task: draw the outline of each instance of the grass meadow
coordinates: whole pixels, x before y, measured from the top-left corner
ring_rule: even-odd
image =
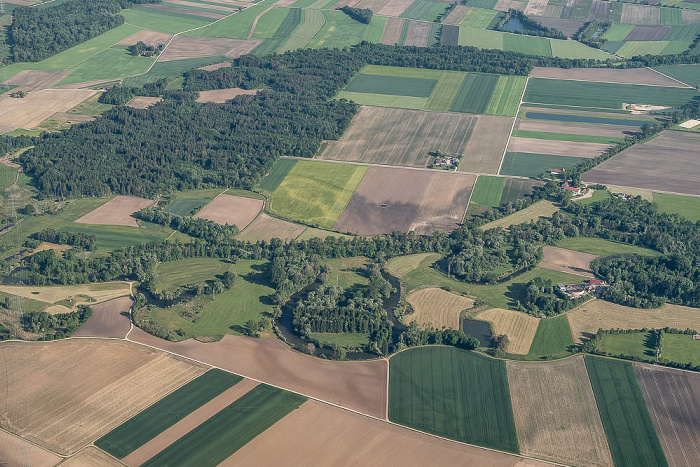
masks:
[[[677,334],[663,333],[662,344],[660,357],[674,362],[689,363],[696,365],[700,364],[700,341],[694,340],[692,335],[682,334]]]
[[[556,247],[564,248],[585,253],[593,254],[604,257],[613,255],[634,254],[650,256],[657,256],[661,254],[657,251],[637,246],[595,237],[565,237],[557,243]]]
[[[561,168],[570,169],[588,159],[579,157],[515,152],[506,152],[499,174],[531,177],[535,177],[542,173],[555,168]]]
[[[540,320],[537,331],[533,340],[528,356],[531,357],[562,357],[571,354],[571,348],[574,344],[567,316],[562,315],[551,318],[547,318]]]
[[[479,176],[476,183],[470,202],[489,207],[496,207],[500,205],[503,191],[506,182],[506,178],[501,177]]]

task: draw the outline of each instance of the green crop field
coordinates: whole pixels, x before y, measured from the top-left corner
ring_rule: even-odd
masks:
[[[694,340],[692,335],[684,334],[677,334],[663,333],[662,344],[660,357],[673,362],[686,363],[691,363],[694,365],[700,365],[700,341]]]
[[[127,23],[147,29],[166,33],[173,34],[185,31],[211,23],[213,19],[200,18],[192,16],[166,14],[143,8],[131,8],[133,9],[123,10],[120,14],[125,17]]]
[[[210,56],[208,57],[195,58],[162,62],[156,62],[148,72],[142,75],[126,78],[123,83],[124,86],[136,87],[155,82],[163,78],[170,78],[181,75],[185,71],[216,63],[220,63],[229,59],[224,56]],[[167,90],[171,90],[174,83],[183,82],[176,78],[169,82]]]
[[[668,465],[648,411],[631,363],[605,358],[586,356],[585,360],[596,401],[615,465],[619,467],[659,467]]]
[[[297,163],[297,160],[293,159],[280,159],[275,164],[267,176],[259,184],[260,188],[270,193],[274,192]]]
[[[621,24],[612,24],[610,28],[607,30],[603,36],[603,38],[610,42],[615,42],[624,41],[625,39],[632,31],[636,27],[635,25]]]
[[[551,155],[509,152],[507,152],[505,156],[499,173],[503,175],[511,175],[533,177],[537,176],[543,172],[556,168],[564,168],[569,169],[586,160],[585,158]]]
[[[432,79],[398,76],[376,75],[361,73],[352,79],[345,88],[345,91],[350,92],[404,96],[428,98],[437,84],[437,80]]]
[[[451,347],[422,347],[401,352],[390,358],[389,375],[389,419],[397,423],[448,438],[510,452],[518,452],[518,444],[509,391],[505,362]]]
[[[579,42],[568,40],[550,39],[551,52],[553,57],[576,59],[589,59],[606,60],[613,57],[602,50],[595,48],[593,48]]]
[[[654,69],[662,73],[691,86],[700,86],[700,64],[696,64],[692,65],[675,65],[654,67]]]
[[[412,4],[401,13],[400,17],[404,18],[428,21],[435,21],[445,10],[449,5],[448,3],[432,0],[415,0]]]
[[[181,467],[213,467],[222,462],[243,446],[288,414],[299,407],[307,400],[305,397],[266,385],[260,384],[227,407],[223,409],[142,465],[145,467],[171,465],[177,465]]]
[[[145,222],[140,222],[139,227],[125,226],[120,226],[98,225],[73,223],[65,224],[58,230],[97,236],[97,240],[96,244],[98,249],[102,253],[127,246],[134,246],[149,242],[164,240],[172,234],[173,230],[167,227],[156,224]]]
[[[557,247],[568,249],[585,253],[594,254],[604,257],[614,255],[633,254],[651,256],[659,256],[659,252],[649,249],[636,246],[595,237],[565,237],[557,243]]]
[[[304,9],[302,12],[303,21],[300,26],[279,51],[280,52],[284,52],[289,50],[293,50],[306,47],[312,39],[319,31],[325,23],[325,18],[320,10]]]
[[[165,209],[165,211],[175,215],[184,216],[189,216],[191,215],[207,204],[208,204],[209,200],[201,199],[177,199],[168,204],[168,205]]]
[[[682,17],[682,10],[677,8],[666,8],[662,7],[660,10],[660,25],[679,25],[683,24]]]
[[[552,57],[552,52],[550,42],[548,38],[530,36],[514,34],[504,34],[503,39],[503,50],[509,52],[515,52],[546,57]]]
[[[547,318],[540,320],[538,327],[529,352],[528,356],[532,357],[543,356],[554,356],[559,357],[567,355],[571,353],[571,348],[574,344],[567,316],[561,315],[553,318]]]
[[[313,38],[307,46],[311,48],[340,48],[357,44],[362,41],[366,30],[369,26],[359,22],[351,18],[343,12],[334,10],[323,10],[322,13],[325,19],[325,24]]]
[[[449,111],[452,102],[458,93],[461,87],[461,85],[466,73],[453,71],[444,71],[440,77],[425,107],[427,110],[444,111]]]
[[[368,25],[363,34],[363,40],[369,42],[376,43],[380,43],[387,23],[387,17],[383,16],[379,16],[373,15],[369,25]]]
[[[345,208],[368,168],[364,166],[345,164],[299,161],[290,171],[272,195],[271,206],[272,210],[282,216],[324,228],[331,228]]]
[[[285,8],[275,7],[268,11],[259,19],[254,32],[253,38],[259,39],[275,37],[278,30],[289,14],[292,10],[289,8]],[[301,19],[301,9],[294,9]]]
[[[202,37],[216,37],[236,39],[247,39],[254,22],[255,18],[266,10],[276,2],[276,0],[263,0],[235,14],[204,28],[188,33],[189,36]]]
[[[529,82],[524,97],[524,102],[575,106],[584,104],[588,107],[598,107],[604,109],[621,109],[623,103],[631,103],[655,105],[682,106],[700,94],[691,89],[685,88],[625,84],[532,78]]]
[[[231,261],[215,258],[190,258],[181,260],[167,262],[159,264],[156,269],[154,279],[153,279],[156,291],[168,290],[173,291],[178,288],[186,285],[213,279],[227,271],[232,270],[234,265]]]
[[[494,90],[499,80],[499,75],[471,73],[466,75],[461,85],[459,90],[450,107],[450,111],[469,113],[483,114],[488,107]]]
[[[378,76],[400,77],[407,78],[415,78],[435,80],[439,80],[445,72],[440,70],[420,68],[388,66],[376,65],[367,65],[359,72],[362,74],[366,74]]]
[[[624,138],[620,137],[593,136],[589,135],[582,135],[558,133],[554,133],[533,131],[513,130],[512,137],[519,137],[563,141],[581,142],[605,144],[616,144],[624,141]]]
[[[700,35],[700,24],[689,24],[685,25],[678,25],[674,26],[668,34],[664,38],[665,41],[682,41],[688,41],[692,42],[699,33]],[[680,13],[680,10],[676,9],[672,9],[671,11]]]
[[[505,178],[501,177],[479,176],[476,183],[470,202],[489,207],[499,207],[506,180]]]
[[[648,54],[653,55],[658,55],[662,54],[664,50],[670,43],[666,41],[626,41],[617,51],[615,54],[626,58],[630,58],[635,56]],[[687,49],[687,46],[682,49]]]
[[[511,179],[506,179],[501,199],[499,204],[501,204],[521,198],[532,193],[535,186],[541,186],[542,184],[531,180]]]
[[[492,49],[503,50],[504,41],[502,32],[477,28],[460,26],[459,33],[458,44],[464,46],[470,46],[487,49]]]
[[[154,61],[155,59],[147,57],[131,55],[127,50],[126,46],[114,46],[105,50],[72,68],[71,74],[57,84],[64,85],[97,80],[104,80],[115,79],[144,73]]]
[[[498,15],[500,12],[496,10],[472,7],[467,13],[460,23],[460,26],[467,26],[475,28],[487,29]]]
[[[700,198],[696,197],[676,195],[663,193],[653,193],[653,200],[660,212],[673,213],[678,214],[694,222],[699,221],[700,219]]]
[[[485,111],[486,115],[516,116],[520,105],[520,101],[527,82],[527,77],[523,76],[499,76],[495,87],[491,95],[489,102]]]
[[[655,359],[655,349],[651,348],[647,348],[646,343],[649,338],[649,332],[634,332],[636,333],[614,334],[605,334],[600,341],[599,350],[603,351],[615,356],[619,355],[632,356],[644,360],[653,362]]]
[[[242,380],[239,376],[216,369],[212,369],[173,392],[117,427],[96,441],[95,445],[118,458],[123,458],[148,442],[183,418]]]

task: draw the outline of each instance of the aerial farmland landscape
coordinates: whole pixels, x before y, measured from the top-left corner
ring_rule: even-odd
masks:
[[[0,0],[0,467],[201,467],[255,465],[565,467],[692,467],[700,460],[700,2],[687,0]]]

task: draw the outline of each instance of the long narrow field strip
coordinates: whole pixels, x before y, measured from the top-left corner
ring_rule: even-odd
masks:
[[[404,96],[429,98],[437,82],[435,79],[385,75],[375,75],[360,73],[345,87],[345,91],[352,92],[376,94],[399,95]]]
[[[491,95],[489,102],[485,111],[486,115],[516,116],[520,104],[520,100],[527,82],[527,77],[521,76],[500,76]]]
[[[540,174],[556,168],[570,169],[587,159],[582,157],[540,154],[512,152],[508,151],[505,156],[499,173],[502,175],[511,175],[529,177],[536,177]]]
[[[500,177],[480,176],[477,180],[470,202],[489,207],[495,207],[499,206],[506,180],[506,178]]]
[[[468,172],[484,174],[497,174],[507,145],[514,119],[508,117],[490,116],[479,116],[475,127],[465,149],[464,157],[460,161],[458,170]]]
[[[522,454],[569,465],[592,466],[613,466],[609,447],[597,408],[593,391],[589,381],[583,357],[575,357],[545,364],[537,363],[507,361],[507,367],[509,384],[520,449]]]
[[[550,139],[526,138],[522,138],[517,136],[512,136],[509,142],[508,151],[515,153],[535,153],[544,155],[567,156],[585,158],[594,158],[600,155],[612,145],[609,143],[574,142]]]
[[[605,82],[623,84],[650,85],[674,87],[685,87],[676,80],[667,77],[648,68],[624,69],[600,68],[574,68],[566,69],[562,68],[540,67],[534,67],[530,73],[530,78],[544,78],[564,80],[574,80],[590,82]]]
[[[0,292],[11,294],[16,296],[39,301],[49,304],[53,304],[61,302],[69,306],[75,306],[81,304],[92,304],[104,302],[119,297],[130,295],[130,286],[128,282],[115,281],[115,282],[80,284],[61,286],[30,286],[0,285]],[[69,311],[64,306],[62,311]]]
[[[94,444],[118,458],[123,458],[145,444],[184,417],[222,393],[242,380],[239,376],[216,369],[212,369],[201,376],[175,391],[105,435]]]
[[[567,317],[563,315],[558,316],[539,320],[540,321],[529,352],[530,356],[563,356],[570,352],[570,348],[574,344],[571,331]]]
[[[261,384],[228,406],[149,460],[144,466],[176,465],[186,467],[203,467],[216,466],[276,422],[299,407],[306,401],[305,397]]]
[[[326,159],[413,167],[426,167],[431,154],[439,150],[449,154],[464,154],[466,145],[477,121],[475,117],[445,113],[371,107],[363,106],[341,138],[337,142],[329,141],[320,153],[319,158]]]
[[[586,107],[597,107],[603,109],[622,109],[623,103],[630,104],[644,104],[651,105],[680,106],[684,105],[699,94],[695,90],[687,88],[594,82],[533,78],[529,80],[523,101],[530,103],[579,106],[584,102]]]
[[[344,210],[368,169],[366,166],[304,161],[298,161],[291,169],[282,182],[273,193],[271,201],[271,209],[282,216],[324,228],[332,228],[338,218]]]
[[[440,77],[434,89],[425,106],[426,110],[442,111],[446,111],[450,110],[451,103],[457,95],[465,75],[463,72],[449,71],[444,71]]]
[[[389,403],[389,419],[397,423],[431,433],[457,440],[510,452],[518,452],[518,443],[511,405],[505,362],[451,347],[426,347],[402,351],[390,359]]]
[[[508,352],[513,354],[524,355],[528,354],[539,325],[539,319],[525,313],[516,311],[496,308],[492,308],[476,314],[476,319],[490,323],[494,335],[507,335],[509,339]]]
[[[278,0],[264,0],[243,10],[204,28],[189,32],[188,35],[198,37],[216,37],[236,39],[247,39],[257,17],[263,13],[274,4]]]
[[[193,16],[175,15],[169,14],[155,10],[151,10],[144,8],[137,7],[121,11],[119,14],[125,17],[128,24],[160,32],[173,34],[203,26],[215,20],[213,19]]]
[[[460,318],[461,312],[473,306],[475,300],[437,288],[426,288],[413,292],[407,296],[407,300],[413,308],[414,312],[404,318],[406,322],[410,322],[415,321],[423,326],[430,326],[437,329],[448,328],[458,330],[460,329]]]
[[[689,466],[693,465],[700,451],[700,375],[693,373],[658,367],[638,364],[634,369],[652,419],[669,464],[673,467]]]
[[[516,126],[512,136],[529,137],[537,137],[541,139],[547,139],[551,138],[566,141],[578,136],[581,137],[596,137],[601,139],[587,141],[590,142],[607,142],[609,137],[609,141],[621,141],[627,136],[638,131],[637,127],[631,125],[626,127],[621,125],[610,125],[555,121],[551,121],[532,119],[517,119]],[[526,134],[518,134],[523,131]],[[544,136],[536,136],[539,134]]]
[[[542,200],[522,210],[518,211],[513,214],[491,222],[480,227],[481,229],[486,230],[497,227],[501,227],[506,228],[510,226],[535,220],[541,217],[549,217],[559,209],[559,208],[549,201],[545,200]]]
[[[633,364],[617,360],[597,357],[586,356],[585,361],[604,429],[606,434],[615,466],[620,467],[659,467],[668,465],[636,377]]]
[[[503,50],[507,52],[515,52],[539,56],[548,57],[552,57],[552,50],[549,39],[540,37],[511,34],[504,34],[503,39]]]
[[[522,130],[514,130],[512,134],[512,138],[529,138],[541,140],[546,140],[561,141],[583,143],[591,143],[611,145],[625,141],[623,137],[612,137],[593,135],[583,135],[563,133],[558,133]],[[591,128],[591,132],[595,132],[595,128]]]
[[[482,114],[487,110],[490,100],[499,79],[499,75],[492,75],[471,73],[466,75],[457,94],[450,107],[450,111],[459,112]]]

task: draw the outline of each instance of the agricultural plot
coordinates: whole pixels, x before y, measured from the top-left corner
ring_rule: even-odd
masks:
[[[603,82],[623,84],[649,85],[675,87],[684,87],[682,84],[650,69],[645,68],[629,69],[595,68],[573,68],[569,69],[544,67],[534,67],[530,73],[530,78],[544,78],[562,80],[576,80],[590,82]]]
[[[570,327],[566,316],[561,315],[554,317],[541,319],[528,354],[531,357],[561,357],[570,354],[571,348],[574,344]]]
[[[449,111],[451,104],[459,92],[465,73],[453,71],[444,71],[440,76],[438,82],[426,104],[424,109],[436,111]]]
[[[199,211],[195,216],[197,218],[207,219],[222,225],[228,224],[237,226],[239,230],[243,230],[249,224],[253,221],[264,205],[264,200],[229,195],[225,194],[221,194]]]
[[[615,466],[663,466],[668,465],[637,380],[633,365],[627,362],[597,357],[586,356],[585,361],[602,422],[608,441]]]
[[[508,178],[505,183],[500,203],[501,204],[519,199],[532,194],[536,187],[542,186],[542,182],[532,180],[516,179]]]
[[[694,222],[700,220],[700,198],[688,196],[681,196],[663,193],[653,193],[653,201],[661,212],[678,214]]]
[[[270,172],[262,180],[259,185],[261,189],[271,194],[277,189],[296,164],[298,160],[294,159],[279,159],[274,165]]]
[[[583,357],[576,357],[546,364],[508,361],[506,365],[519,444],[522,454],[541,458],[570,465],[593,466],[613,466],[609,447],[597,408],[593,391],[589,381]]]
[[[15,99],[9,98],[0,100],[0,133],[6,133],[19,128],[30,129],[37,127],[42,122],[57,112],[65,112],[69,110],[94,95],[98,91],[90,90],[43,89],[29,92],[27,96],[21,99]]]
[[[586,158],[572,156],[511,152],[507,152],[505,156],[499,173],[502,175],[510,175],[530,177],[535,177],[544,172],[557,168],[571,169],[573,167],[586,160]]]
[[[518,452],[518,446],[509,393],[505,362],[449,347],[426,347],[406,350],[393,356],[390,361],[389,402],[389,419],[397,423],[441,436],[510,452]]]
[[[67,312],[79,305],[89,305],[103,302],[130,294],[130,285],[126,282],[106,282],[102,283],[81,284],[62,286],[28,286],[0,285],[0,292],[38,301],[54,306],[45,311],[56,313]]]
[[[458,169],[460,171],[484,174],[497,174],[505,152],[513,123],[513,118],[493,116],[479,116],[476,124],[466,147],[464,156],[460,161]]]
[[[681,329],[700,329],[700,310],[693,308],[667,304],[658,309],[641,309],[628,307],[601,300],[592,300],[571,311],[566,314],[574,337],[577,343],[591,337],[600,329],[629,329],[654,328],[658,329],[666,327]]]
[[[398,16],[406,18],[431,22],[435,21],[447,8],[449,4],[448,3],[432,0],[415,0]]]
[[[151,440],[181,419],[221,394],[242,380],[241,377],[216,369],[212,369],[186,384],[128,420],[96,441],[95,445],[108,452],[118,458],[123,458]]]
[[[492,207],[498,207],[501,203],[501,199],[506,180],[505,178],[499,177],[479,176],[476,183],[470,202],[483,206]]]
[[[492,308],[478,313],[475,317],[476,319],[490,323],[494,335],[507,335],[509,339],[509,344],[507,350],[510,354],[524,355],[528,354],[533,340],[537,331],[540,320],[528,314],[516,311],[497,308]]]
[[[593,274],[590,270],[590,262],[599,257],[596,255],[588,254],[547,245],[543,247],[543,259],[539,266],[548,269],[557,270],[590,278],[594,278]]]
[[[88,446],[73,456],[60,463],[62,467],[90,467],[94,466],[109,467],[123,467],[123,464],[106,453],[93,446]]]
[[[697,374],[646,365],[635,365],[634,369],[652,419],[668,462],[671,467],[692,466],[700,448],[700,430],[696,423],[700,414],[700,379]]]
[[[641,127],[645,124],[654,123],[654,119],[639,117],[634,118],[625,116],[625,112],[621,111],[620,116],[616,118],[614,113],[600,112],[595,109],[590,109],[593,111],[568,109],[556,105],[556,109],[541,109],[540,107],[524,107],[520,107],[524,112],[527,119],[550,122],[565,123],[580,123],[593,124],[614,125],[623,127],[625,132],[631,127]],[[635,128],[635,132],[639,131]],[[545,110],[545,112],[540,111]]]
[[[31,459],[32,466],[41,467],[50,467],[55,465],[60,462],[62,458],[51,452],[33,444],[21,438],[4,431],[0,431],[0,465],[11,467],[26,465],[27,459]]]
[[[415,321],[424,327],[431,327],[439,329],[446,328],[459,330],[461,312],[474,306],[474,300],[437,288],[426,288],[411,293],[407,298],[408,303],[413,307],[413,313],[405,317],[403,321],[410,322]]]
[[[154,63],[154,58],[139,56],[134,56],[130,54],[125,46],[113,46],[91,57],[85,61],[71,68],[71,73],[57,84],[60,86],[64,86],[78,83],[82,83],[95,81],[112,80],[144,73]]]
[[[546,200],[542,200],[526,208],[516,212],[510,215],[486,224],[480,227],[485,230],[497,227],[509,228],[509,226],[532,221],[542,217],[549,217],[560,208]]]
[[[304,226],[274,218],[264,213],[260,213],[256,219],[243,230],[236,238],[250,242],[269,241],[274,238],[278,238],[287,241],[294,239],[303,233],[306,228]]]
[[[700,189],[697,185],[696,175],[700,169],[700,162],[697,158],[697,149],[700,142],[700,134],[686,132],[664,131],[657,137],[644,143],[635,145],[589,171],[584,174],[583,180],[620,185],[650,190],[667,191],[686,194],[700,195]],[[663,160],[663,164],[659,164],[659,160]]]
[[[129,101],[126,105],[128,107],[138,109],[145,109],[162,101],[161,97],[136,96]]]
[[[489,106],[490,99],[493,92],[499,79],[498,75],[492,75],[471,73],[466,75],[457,94],[450,107],[450,111],[483,114]]]
[[[304,9],[302,12],[302,17],[303,21],[294,33],[278,51],[280,53],[305,47],[321,29],[325,24],[325,18],[320,10]]]
[[[564,141],[596,142],[600,143],[605,142],[621,142],[627,136],[629,136],[638,131],[637,127],[632,126],[593,124],[570,122],[564,122],[530,119],[518,119],[512,136],[527,137],[532,137],[542,139],[553,139]]]
[[[237,39],[248,39],[251,31],[254,27],[257,18],[265,12],[276,3],[276,0],[263,0],[235,14],[203,28],[188,32],[187,36],[198,37],[207,37]]]
[[[430,44],[432,23],[421,21],[409,21],[409,24],[402,45],[407,46],[426,47]],[[416,0],[417,2],[434,3],[438,2],[432,2],[428,0]]]
[[[225,190],[220,189],[206,189],[202,190],[189,190],[178,192],[173,200],[168,203],[164,210],[169,213],[184,216],[189,216],[193,214],[201,208],[206,205]]]
[[[180,35],[178,34],[159,57],[157,63],[164,63],[181,60],[201,59],[208,57],[220,56],[228,58],[237,58],[242,55],[249,53],[259,45],[262,41],[261,39],[231,39],[221,38],[191,37]]]
[[[647,5],[623,4],[622,9],[622,16],[620,22],[624,24],[635,25],[660,25],[660,7],[657,6]]]
[[[387,23],[381,39],[381,44],[392,45],[399,44],[405,20],[401,18],[391,17],[387,19]]]
[[[421,254],[406,255],[393,258],[386,265],[387,270],[393,275],[400,278],[410,272],[420,268],[420,267],[429,265],[431,263],[440,258],[440,255],[435,253],[419,253]]]
[[[351,18],[341,11],[329,10],[321,10],[326,23],[323,26],[307,46],[311,48],[340,48],[357,44],[363,40],[376,39],[377,41],[382,37],[375,35],[377,27],[382,24],[382,20],[373,18],[370,25],[366,25]],[[369,36],[365,37],[366,31],[370,31]]]
[[[46,343],[6,343],[0,346],[5,373],[3,379],[7,392],[0,404],[3,420],[3,427],[29,440],[62,454],[68,454],[76,451],[195,377],[204,372],[202,367],[158,351],[122,341],[81,339]],[[50,400],[50,407],[45,406]]]
[[[672,65],[670,66],[665,66],[655,67],[654,69],[661,73],[688,85],[693,86],[700,86],[700,65]]]
[[[376,75],[360,73],[345,87],[344,91],[348,93],[378,94],[424,98],[429,98],[438,80],[433,79],[412,77],[395,76],[387,75]],[[343,93],[338,97],[344,97]]]
[[[298,161],[290,170],[284,179],[274,191],[271,200],[271,209],[282,216],[325,228],[332,228],[345,209],[369,168],[365,166],[305,161]]]
[[[510,139],[508,146],[508,151],[514,153],[536,153],[545,155],[564,156],[570,156],[580,158],[594,158],[600,155],[611,146],[611,144],[599,143],[566,141],[549,139],[529,138],[525,138],[514,136]]]
[[[130,296],[126,296],[95,305],[91,306],[93,313],[86,324],[71,335],[75,337],[93,337],[116,338],[125,338],[131,327],[130,311],[133,301]]]
[[[457,228],[462,221],[475,180],[474,176],[466,174],[458,174],[439,171],[429,171],[379,167],[371,167],[353,195],[345,210],[334,225],[334,230],[366,235],[399,231],[414,231],[420,234],[431,234],[436,230],[449,232]]]
[[[552,57],[552,49],[550,45],[550,40],[546,38],[512,34],[505,34],[503,37],[504,43],[503,50],[509,52],[514,52],[547,57]]]
[[[175,15],[139,7],[135,7],[127,10],[123,10],[119,13],[125,17],[128,24],[140,27],[145,29],[152,30],[164,33],[174,34],[203,26],[215,20],[211,18],[205,18],[193,16]]]
[[[427,167],[431,154],[439,150],[449,154],[464,154],[467,142],[476,123],[476,117],[457,115],[447,113],[429,112],[371,107],[363,107],[339,140],[327,142],[318,157],[325,159],[415,167]]]
[[[577,106],[585,101],[587,107],[597,107],[603,109],[622,109],[624,104],[638,104],[672,106],[683,106],[699,94],[695,90],[687,88],[656,86],[648,86],[625,84],[531,78],[529,82],[523,100],[530,103],[570,106]]]
[[[129,196],[117,196],[94,210],[76,220],[75,223],[99,225],[129,226],[138,227],[137,221],[132,214],[151,205],[153,201],[147,199]]]

